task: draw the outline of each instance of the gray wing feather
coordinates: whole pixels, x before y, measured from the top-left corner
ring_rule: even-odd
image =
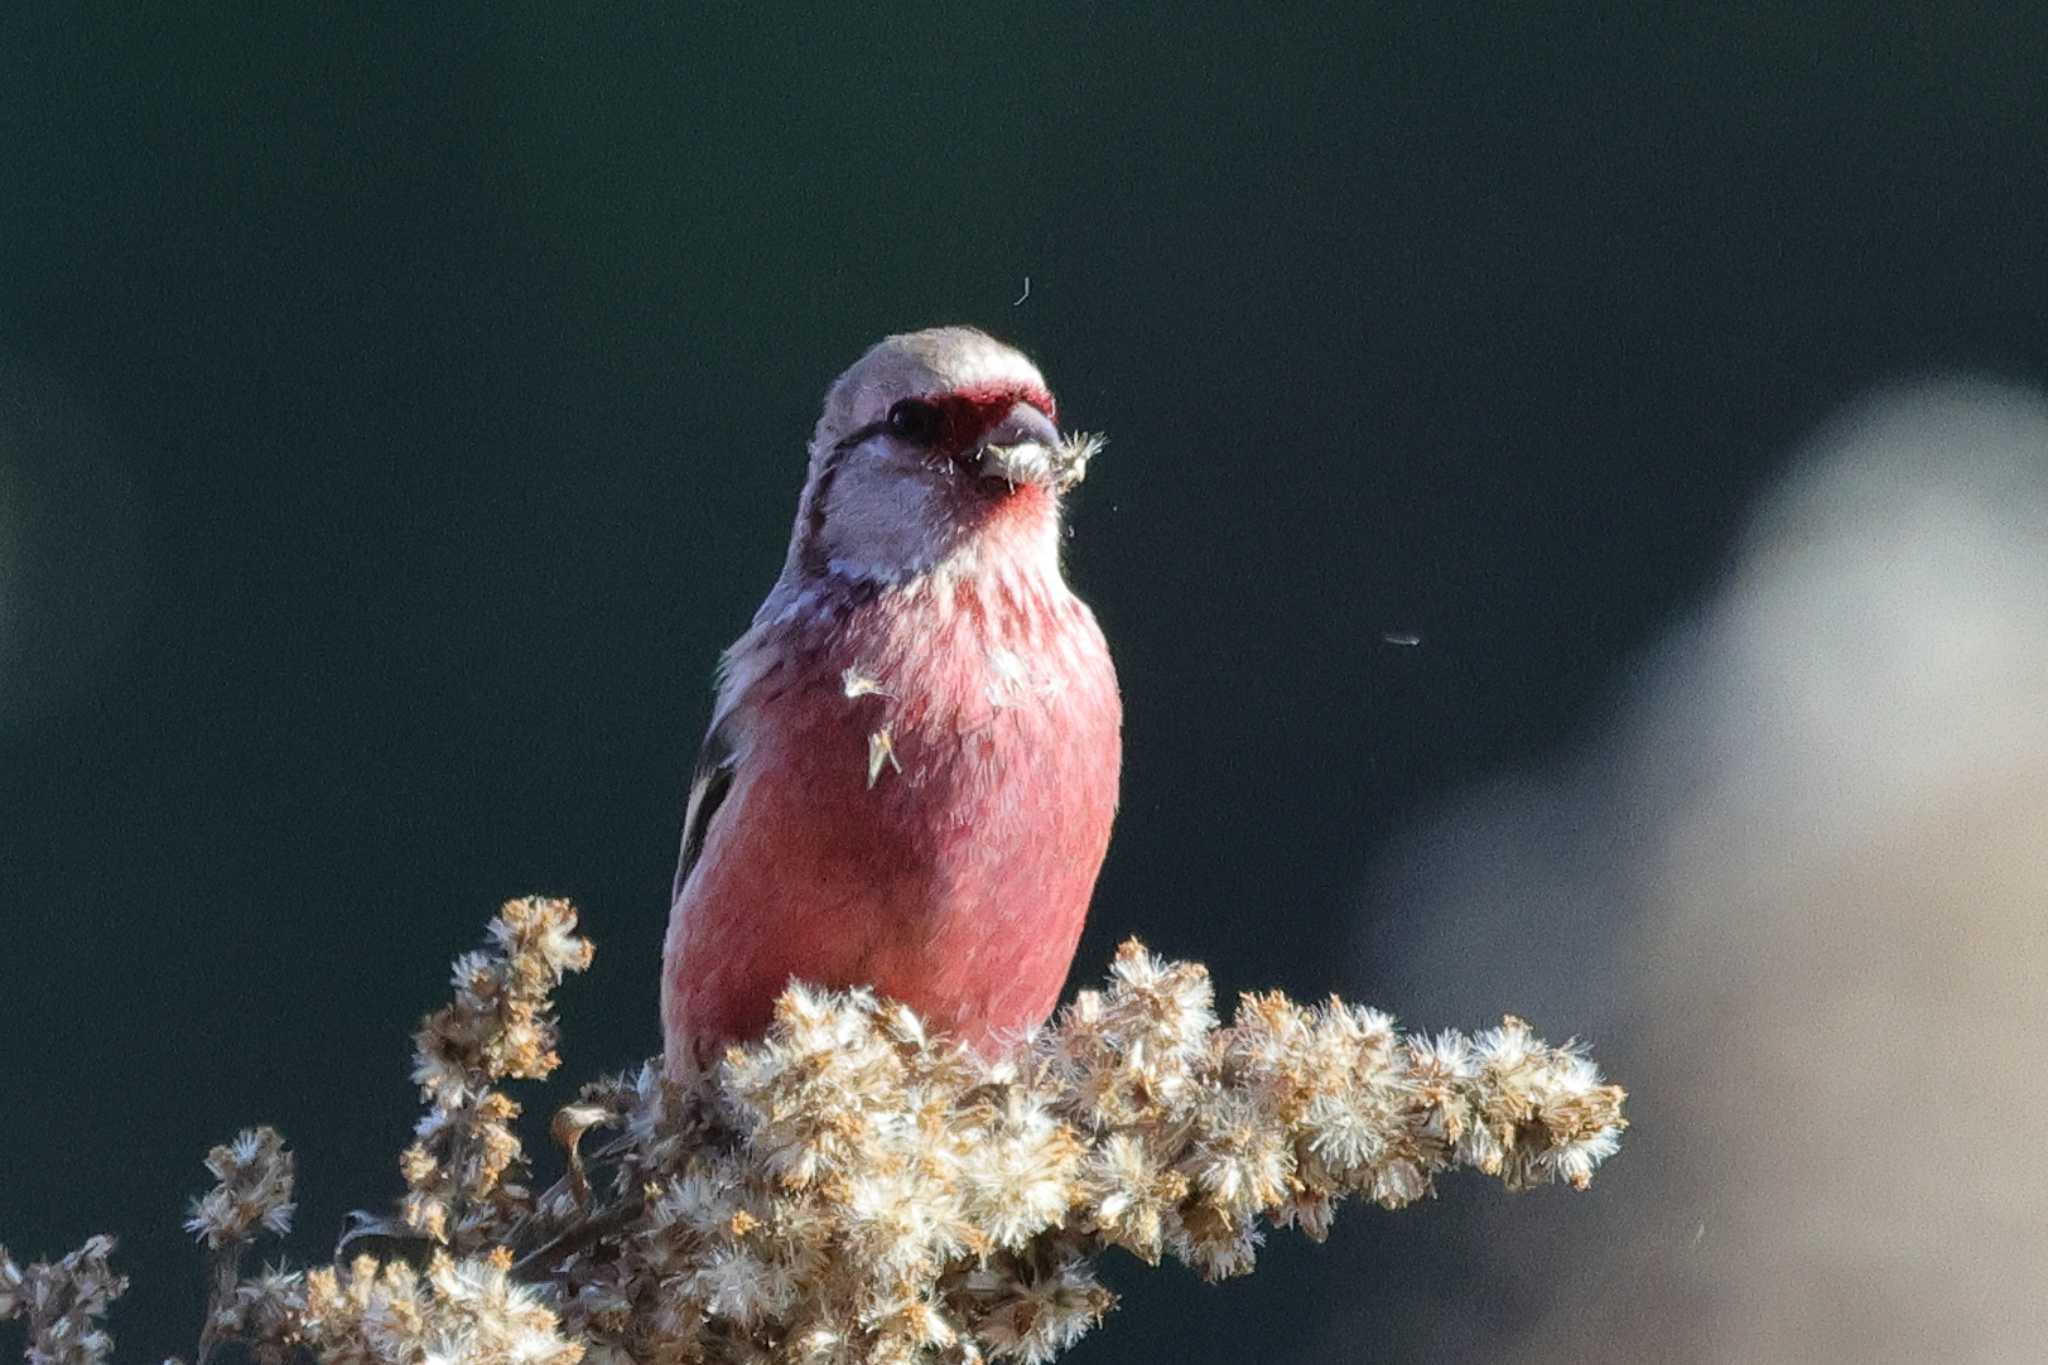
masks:
[[[692,870],[702,855],[711,822],[729,793],[733,782],[737,760],[736,746],[728,722],[721,722],[708,733],[701,748],[694,770],[686,807],[680,856],[672,888],[671,904],[679,897]]]

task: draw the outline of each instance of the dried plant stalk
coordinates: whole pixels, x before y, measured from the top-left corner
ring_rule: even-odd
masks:
[[[1170,1254],[1212,1279],[1249,1272],[1268,1224],[1326,1236],[1339,1200],[1354,1194],[1395,1209],[1431,1191],[1438,1173],[1471,1166],[1516,1189],[1559,1180],[1582,1189],[1619,1141],[1624,1097],[1575,1046],[1549,1047],[1516,1018],[1474,1035],[1401,1036],[1387,1015],[1334,1000],[1306,1007],[1276,994],[1244,996],[1230,1025],[1219,1025],[1206,970],[1123,946],[1104,990],[1083,992],[1052,1025],[995,1060],[927,1031],[912,1011],[866,992],[790,987],[764,1040],[732,1050],[687,1090],[664,1081],[657,1065],[591,1086],[554,1121],[569,1169],[548,1191],[533,1193],[502,1080],[543,1077],[557,1065],[550,991],[591,958],[566,901],[510,901],[492,922],[490,946],[457,961],[455,999],[420,1028],[415,1073],[428,1108],[400,1165],[409,1188],[390,1218],[362,1217],[357,1230],[402,1254],[217,1284],[203,1348],[235,1339],[269,1362],[304,1350],[327,1362],[758,1362],[1048,1361],[1095,1325],[1114,1304],[1094,1265],[1112,1247],[1153,1263]],[[281,1232],[290,1212],[290,1158],[266,1129],[213,1153],[218,1189],[194,1206],[193,1231],[234,1256],[258,1228]],[[0,1316],[18,1300],[23,1277],[0,1255]],[[583,1146],[598,1129],[613,1135],[592,1155]]]

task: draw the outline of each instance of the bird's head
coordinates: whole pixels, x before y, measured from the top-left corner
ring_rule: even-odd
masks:
[[[1020,352],[971,327],[946,327],[889,337],[874,346],[832,385],[813,438],[809,470],[793,540],[792,565],[808,573],[895,584],[945,566],[968,567],[993,551],[1043,555],[1056,564],[1059,496],[1081,479],[1100,438],[1060,434],[1053,399],[1038,368]]]

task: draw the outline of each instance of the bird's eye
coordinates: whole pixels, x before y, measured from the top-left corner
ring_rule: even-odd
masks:
[[[941,413],[934,404],[914,399],[905,399],[897,402],[889,409],[887,420],[890,433],[904,440],[919,445],[929,445],[938,437],[941,425]]]

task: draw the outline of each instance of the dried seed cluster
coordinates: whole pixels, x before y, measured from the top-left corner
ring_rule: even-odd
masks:
[[[568,1171],[537,1194],[500,1081],[546,1075],[557,1063],[550,991],[591,957],[565,901],[509,902],[492,922],[490,946],[457,962],[454,1001],[422,1023],[415,1074],[428,1110],[400,1164],[408,1189],[391,1217],[361,1216],[355,1236],[382,1240],[386,1253],[310,1271],[239,1278],[240,1250],[260,1231],[283,1232],[291,1212],[291,1160],[270,1130],[249,1132],[208,1159],[219,1186],[195,1204],[189,1227],[222,1257],[201,1351],[235,1340],[269,1363],[309,1350],[320,1361],[358,1363],[789,1362],[1048,1361],[1094,1326],[1114,1303],[1094,1272],[1100,1253],[1118,1247],[1150,1263],[1173,1255],[1212,1279],[1250,1271],[1266,1225],[1296,1226],[1320,1240],[1347,1194],[1395,1209],[1430,1192],[1438,1172],[1468,1165],[1517,1188],[1559,1180],[1581,1188],[1618,1143],[1624,1098],[1575,1047],[1546,1046],[1517,1018],[1475,1035],[1401,1036],[1383,1013],[1333,1001],[1306,1007],[1278,995],[1244,996],[1230,1025],[1219,1024],[1206,970],[1124,945],[1104,990],[1083,992],[1048,1029],[993,1061],[926,1029],[911,1010],[863,991],[789,989],[764,1040],[732,1049],[691,1088],[665,1083],[657,1066],[591,1086],[554,1121]],[[118,1288],[99,1239],[58,1267],[19,1271],[0,1253],[0,1317],[19,1310],[32,1283],[87,1330]]]
[[[126,1277],[116,1274],[108,1263],[116,1242],[103,1234],[89,1238],[84,1245],[55,1263],[36,1262],[23,1269],[0,1246],[0,1322],[17,1317],[25,1319],[27,1329],[26,1356],[35,1365],[96,1365],[106,1359],[113,1344],[100,1322],[127,1285]]]

